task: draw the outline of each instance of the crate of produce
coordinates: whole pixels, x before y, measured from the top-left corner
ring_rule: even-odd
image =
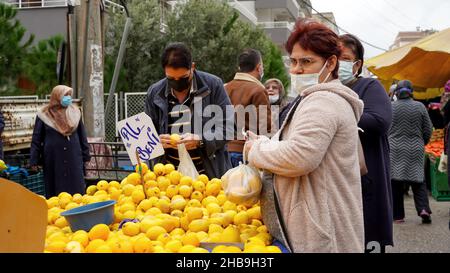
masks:
[[[440,157],[436,158],[435,157],[434,163],[432,160],[430,163],[430,175],[431,189],[433,198],[437,201],[450,201],[450,189],[448,183],[448,177],[446,173],[439,172],[438,169]]]
[[[35,174],[31,174],[27,176],[21,173],[12,175],[9,175],[8,178],[10,180],[18,183],[37,194],[46,196],[45,195],[45,185],[44,181],[43,172],[40,172]]]

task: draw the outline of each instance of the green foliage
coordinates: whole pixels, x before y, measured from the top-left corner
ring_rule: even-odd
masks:
[[[33,47],[27,56],[24,68],[24,75],[35,84],[37,88],[36,93],[38,95],[50,94],[54,86],[58,85],[57,72],[56,74],[57,64],[57,55],[60,47],[64,40],[63,36],[57,35],[45,40],[41,40],[38,44]]]
[[[145,1],[132,1],[128,3],[128,7],[132,21],[132,27],[128,37],[124,61],[118,84],[116,91],[139,92],[145,92],[150,85],[163,77],[163,74],[160,63],[160,56],[165,44],[165,38],[163,34],[160,30],[160,11],[157,0],[147,0]],[[106,47],[105,88],[106,92],[108,91],[112,77],[125,24],[125,16],[122,14],[112,14],[108,23],[109,26],[106,35]]]
[[[144,92],[152,84],[165,77],[160,62],[163,49],[170,42],[183,42],[191,49],[196,67],[200,70],[214,74],[222,78],[226,82],[232,80],[237,70],[237,58],[240,52],[246,48],[252,48],[260,50],[263,56],[266,77],[273,77],[280,78],[284,83],[288,83],[281,56],[281,52],[266,35],[263,30],[241,21],[237,12],[224,1],[216,0],[193,0],[177,4],[174,11],[167,14],[167,27],[165,33],[161,33],[161,8],[156,0],[132,1],[128,4],[133,22],[133,26],[128,39],[126,53],[117,90],[136,92]],[[111,63],[105,69],[105,91],[108,89],[119,47],[125,20],[123,14],[115,14],[110,19],[107,34],[106,64]]]
[[[9,95],[17,91],[16,87],[17,80],[21,73],[26,55],[28,49],[34,40],[34,36],[32,34],[26,41],[24,38],[26,30],[15,18],[17,11],[11,6],[0,2],[0,91],[4,95]]]

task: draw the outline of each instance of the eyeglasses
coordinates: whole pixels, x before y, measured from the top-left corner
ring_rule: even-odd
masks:
[[[317,61],[310,57],[304,57],[302,58],[297,58],[299,59],[292,58],[286,59],[285,65],[291,67],[295,67],[298,65],[299,65],[301,69],[308,69],[313,64]]]

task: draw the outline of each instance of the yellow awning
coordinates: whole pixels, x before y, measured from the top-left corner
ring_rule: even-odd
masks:
[[[405,80],[410,80],[414,86],[425,88],[442,88],[450,78],[450,27],[444,30],[402,47],[392,50],[370,59],[365,62],[369,70],[377,76],[380,80],[384,81]]]

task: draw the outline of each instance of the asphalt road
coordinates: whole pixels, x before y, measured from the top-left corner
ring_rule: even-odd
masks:
[[[388,247],[385,252],[392,253],[450,253],[450,231],[449,226],[450,214],[450,202],[437,202],[429,195],[429,199],[432,212],[432,224],[422,224],[420,216],[418,217],[415,209],[411,191],[409,197],[405,195],[405,223],[399,224],[394,224],[394,247]]]

